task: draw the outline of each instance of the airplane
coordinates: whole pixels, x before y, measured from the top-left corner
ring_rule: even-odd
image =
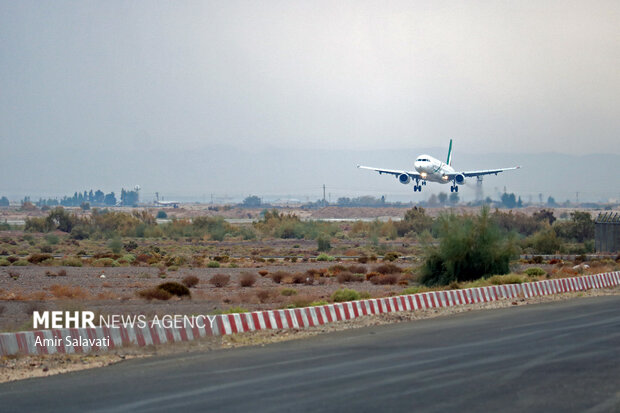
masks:
[[[159,195],[157,191],[156,193],[156,197],[155,204],[160,206],[176,208],[180,208],[179,207],[180,202],[176,201],[167,201],[159,200]]]
[[[464,185],[467,177],[478,177],[479,181],[483,175],[497,175],[501,172],[519,169],[520,166],[505,168],[484,170],[468,171],[456,171],[452,166],[452,138],[450,141],[447,159],[445,163],[429,155],[423,154],[419,156],[414,163],[415,171],[408,171],[384,169],[365,166],[357,165],[358,168],[376,171],[380,174],[388,174],[396,176],[400,183],[407,185],[413,180],[415,181],[414,192],[421,192],[422,186],[429,182],[434,182],[442,184],[451,183],[451,192],[458,192],[458,185]]]

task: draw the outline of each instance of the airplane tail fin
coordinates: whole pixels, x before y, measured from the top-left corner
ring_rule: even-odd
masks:
[[[449,149],[446,163],[447,165],[451,166],[452,158],[452,139],[450,139]]]

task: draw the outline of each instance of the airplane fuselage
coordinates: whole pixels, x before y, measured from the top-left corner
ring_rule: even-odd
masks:
[[[429,155],[424,154],[417,157],[414,166],[415,170],[419,173],[422,178],[428,181],[444,184],[450,183],[449,174],[454,174],[455,170],[449,165]]]

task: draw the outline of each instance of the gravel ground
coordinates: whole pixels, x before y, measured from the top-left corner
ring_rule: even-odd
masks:
[[[411,312],[392,313],[366,317],[304,329],[297,329],[253,332],[221,337],[209,337],[191,342],[160,345],[142,348],[134,347],[123,348],[112,353],[85,355],[61,355],[4,357],[0,359],[0,382],[4,382],[51,375],[90,368],[101,367],[131,358],[197,351],[208,351],[223,348],[231,348],[250,345],[264,345],[275,342],[304,338],[340,330],[424,319],[464,312],[533,304],[586,297],[609,295],[620,295],[620,286],[612,289],[598,290],[516,300],[515,301],[505,300],[496,302],[473,304],[449,308],[430,309]]]
[[[157,267],[117,267],[113,268],[75,267],[41,267],[37,266],[7,267],[0,268],[0,331],[18,331],[31,329],[32,311],[55,310],[71,311],[86,310],[101,314],[144,314],[149,317],[166,314],[206,314],[236,306],[240,306],[250,311],[283,307],[294,300],[305,299],[312,301],[330,298],[333,292],[343,287],[369,292],[372,297],[383,297],[399,293],[404,288],[397,285],[374,285],[370,282],[341,284],[333,277],[323,279],[324,285],[316,282],[312,285],[298,284],[276,284],[268,276],[260,277],[258,270],[266,270],[270,273],[281,270],[291,273],[304,272],[311,268],[326,268],[337,263],[282,263],[271,265],[260,264],[260,269],[254,265],[250,268],[209,268],[183,269],[167,272],[165,279],[159,277]],[[188,275],[195,275],[200,281],[197,287],[191,289],[192,300],[174,298],[167,301],[148,301],[137,296],[138,291],[155,286],[165,281],[180,281]],[[79,287],[85,295],[76,299],[55,298],[51,290],[53,285]],[[226,287],[216,288],[207,282],[213,274],[229,274],[231,281]],[[244,271],[258,275],[254,287],[239,287],[239,278]],[[280,291],[285,288],[297,289],[297,294],[290,297],[281,296]],[[269,298],[262,303],[256,295],[261,290],[271,291]],[[61,270],[66,270],[67,276],[46,276],[47,271],[57,274]],[[17,280],[10,276],[10,272],[17,273]],[[342,263],[348,266],[354,262]],[[99,278],[103,272],[106,278]]]

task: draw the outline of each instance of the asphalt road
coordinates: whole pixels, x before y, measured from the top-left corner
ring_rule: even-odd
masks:
[[[44,378],[0,384],[0,411],[95,411],[100,412],[149,411],[238,411],[261,412],[284,411],[425,411],[429,412],[462,411],[620,412],[620,296],[607,296],[475,312],[413,322],[345,331],[270,345],[127,361],[113,366]]]

